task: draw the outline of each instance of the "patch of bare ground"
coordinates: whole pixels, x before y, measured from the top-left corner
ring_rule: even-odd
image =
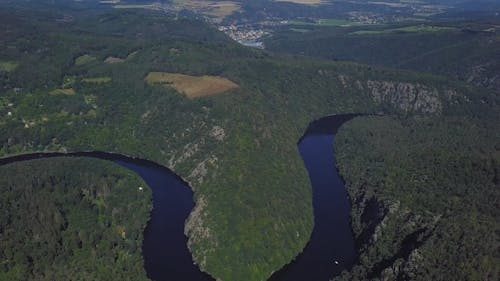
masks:
[[[226,78],[214,76],[193,76],[175,73],[151,72],[145,78],[148,84],[160,84],[165,86],[174,88],[178,92],[182,93],[191,99],[202,97],[213,96],[235,89],[240,87],[235,83]]]

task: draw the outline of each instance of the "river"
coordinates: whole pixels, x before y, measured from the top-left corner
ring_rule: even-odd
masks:
[[[346,190],[335,166],[334,139],[338,128],[344,123],[357,115],[333,115],[312,122],[298,144],[299,150],[308,171],[313,190],[314,228],[309,242],[301,254],[292,262],[274,274],[269,280],[276,281],[326,281],[339,274],[342,270],[351,268],[356,258],[356,252],[350,222],[351,208]],[[40,153],[21,155],[0,159],[0,165],[34,159],[56,157],[89,157],[112,161],[138,174],[153,191],[153,209],[147,226],[144,231],[143,252],[145,269],[149,278],[157,281],[176,280],[202,281],[215,279],[203,272],[193,262],[191,254],[187,246],[187,238],[184,233],[185,222],[194,206],[193,193],[189,185],[169,169],[153,162],[117,154],[101,152],[78,152],[69,154],[57,153]]]
[[[334,146],[335,135],[342,124],[358,115],[353,114],[330,116],[315,121],[310,124],[306,132],[299,142],[298,146],[300,153],[308,172],[313,191],[314,223],[313,231],[309,242],[302,253],[298,255],[294,261],[277,272],[273,274],[270,280],[275,281],[326,281],[339,274],[346,269],[350,269],[355,261],[357,254],[351,226],[351,210],[350,201],[343,181],[339,175],[336,166]]]

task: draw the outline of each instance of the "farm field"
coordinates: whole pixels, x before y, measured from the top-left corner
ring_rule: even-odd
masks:
[[[191,99],[201,97],[212,96],[220,94],[239,87],[237,84],[225,78],[213,76],[193,76],[175,73],[151,72],[145,78],[148,84],[159,84],[172,87],[179,92],[184,94]]]
[[[459,29],[452,27],[437,26],[419,25],[415,25],[413,26],[408,26],[400,28],[387,29],[379,30],[361,30],[350,33],[352,35],[379,35],[395,33],[417,33],[432,32],[455,31]]]
[[[347,20],[331,18],[329,19],[324,18],[326,19],[320,19],[315,22],[310,22],[297,20],[289,21],[288,25],[313,26],[321,26],[340,27],[346,27],[362,25],[361,23],[356,22]]]
[[[236,12],[241,10],[241,6],[239,3],[231,1],[211,1],[189,0],[173,0],[174,4],[181,9],[188,9],[193,11],[207,16],[212,18],[217,21],[222,21],[224,18],[233,14]]]
[[[188,0],[175,0],[171,2],[176,6],[172,8],[175,11],[179,11],[185,9],[191,10],[195,12],[212,18],[216,21],[222,21],[226,17],[233,14],[241,9],[240,3],[229,1],[210,1]],[[151,4],[120,4],[112,6],[117,9],[141,9],[160,10],[166,7],[161,4],[157,3]],[[171,9],[172,7],[166,8]]]

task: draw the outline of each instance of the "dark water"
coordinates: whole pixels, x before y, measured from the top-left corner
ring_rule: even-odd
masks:
[[[189,186],[170,170],[153,162],[131,158],[122,155],[99,152],[82,152],[69,154],[55,153],[42,153],[23,155],[0,159],[0,165],[33,159],[57,157],[92,157],[112,161],[133,171],[141,177],[153,191],[153,209],[147,226],[144,232],[143,250],[144,264],[148,277],[157,281],[197,280],[195,281],[215,280],[208,275],[202,272],[193,262],[191,254],[187,247],[187,238],[184,234],[185,221],[194,207],[193,194]]]
[[[158,281],[170,280],[174,281],[179,280],[213,280],[210,276],[200,271],[197,265],[193,264],[192,256],[187,247],[187,238],[184,234],[184,229],[185,221],[194,207],[193,198],[193,194],[189,186],[169,170],[163,167],[151,165],[146,165],[132,161],[117,160],[115,162],[135,172],[143,178],[143,179],[153,191],[153,208],[150,219],[144,233],[143,250],[143,254],[145,261],[145,269],[149,278]]]
[[[355,261],[357,254],[350,222],[351,205],[344,184],[337,171],[333,144],[337,130],[343,123],[357,115],[341,115],[323,118],[312,123],[298,145],[300,153],[308,171],[313,190],[314,220],[315,224],[310,241],[304,250],[293,262],[274,274],[270,280],[277,281],[326,281],[339,274],[345,269],[350,269]]]

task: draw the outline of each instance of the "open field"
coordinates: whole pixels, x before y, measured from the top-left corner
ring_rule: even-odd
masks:
[[[81,66],[87,64],[96,60],[96,58],[90,55],[86,54],[81,56],[77,58],[76,57],[75,64],[77,66]]]
[[[240,9],[240,5],[238,3],[232,2],[212,2],[212,4],[206,12],[207,15],[215,17],[219,19],[222,19],[230,15],[231,15]]]
[[[229,1],[211,1],[189,0],[174,0],[174,2],[178,7],[192,10],[210,17],[214,18],[219,21],[241,9],[240,3]]]
[[[332,19],[320,19],[315,22],[310,22],[297,20],[293,20],[288,22],[289,25],[300,25],[305,26],[303,25],[314,26],[336,26],[341,27],[358,26],[363,24],[356,22],[347,20],[330,18]]]
[[[18,64],[18,63],[10,61],[0,61],[0,72],[11,72],[15,70],[17,68]]]
[[[392,29],[376,30],[362,30],[350,33],[352,35],[377,35],[395,33],[411,33],[426,32],[430,32],[453,31],[458,29],[451,27],[434,26],[420,25],[416,25],[414,26],[410,26],[399,28]]]
[[[112,81],[111,77],[95,77],[91,78],[86,78],[82,79],[82,82],[94,84],[108,83]]]
[[[77,94],[73,88],[68,88],[70,89],[56,89],[52,91],[49,92],[50,95],[63,95],[72,96]]]
[[[190,0],[174,0],[173,3],[175,6],[174,10],[179,10],[186,9],[191,10],[197,13],[213,18],[218,21],[220,21],[226,17],[240,10],[241,7],[239,3],[230,1],[212,1]],[[160,3],[155,3],[151,4],[120,4],[112,6],[117,9],[145,9],[160,10],[166,7]]]
[[[310,5],[316,5],[321,4],[325,2],[324,0],[275,0],[273,1],[280,2],[287,2],[299,4]]]
[[[213,76],[193,76],[174,73],[150,72],[145,79],[148,84],[159,84],[172,87],[179,92],[185,94],[188,98],[192,99],[194,98],[211,96],[223,93],[230,90],[240,87],[235,83],[225,78]]]

